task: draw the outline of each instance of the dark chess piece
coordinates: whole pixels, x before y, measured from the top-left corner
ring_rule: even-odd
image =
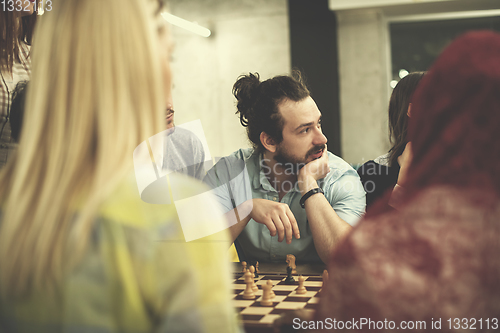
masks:
[[[292,275],[292,267],[288,266],[287,267],[287,276],[284,282],[286,284],[295,284],[296,281],[295,280]]]

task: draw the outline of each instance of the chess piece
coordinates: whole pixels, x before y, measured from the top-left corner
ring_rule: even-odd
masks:
[[[259,277],[258,274],[256,265],[257,261],[253,260],[249,260],[247,263],[247,268],[248,266],[247,270],[248,268],[249,270],[250,266],[254,266],[255,268],[255,273],[254,271],[255,276],[253,277],[257,278]]]
[[[255,263],[255,278],[258,278],[259,277],[258,272],[259,274],[259,268],[258,270],[259,263],[257,260]]]
[[[296,289],[296,293],[299,294],[305,294],[307,291],[304,285],[305,279],[301,274],[298,279],[299,285],[300,286]]]
[[[271,300],[273,297],[274,299],[276,295],[275,294],[273,290],[272,291],[273,284],[271,280],[267,280],[267,281],[266,285],[269,286],[270,286],[270,296]]]
[[[242,267],[242,271],[244,274],[247,270],[247,263],[246,261],[242,261],[241,263]]]
[[[245,278],[246,288],[243,294],[243,298],[246,299],[255,299],[256,296],[255,296],[253,288],[252,288],[254,283],[251,272],[250,271],[246,271],[244,275]]]
[[[287,276],[284,282],[286,284],[295,284],[296,281],[295,280],[292,275],[292,267],[288,266],[287,269]]]
[[[289,253],[286,257],[286,261],[289,267],[290,266],[292,269],[292,274],[297,274],[295,260],[296,262],[296,259],[294,255],[290,254]]]
[[[270,285],[266,283],[267,284],[262,285],[263,293],[262,300],[261,298],[260,304],[263,306],[272,306],[273,304],[272,300],[271,299],[271,293],[272,284]]]
[[[253,284],[252,288],[254,292],[258,291],[258,287],[255,282],[254,277],[255,279],[255,270],[254,266],[250,266],[250,269],[249,269],[252,275],[252,280]]]

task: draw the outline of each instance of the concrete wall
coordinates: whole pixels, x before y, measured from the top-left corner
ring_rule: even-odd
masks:
[[[387,50],[386,31],[382,23],[383,18],[381,12],[377,10],[361,10],[357,11],[337,12],[338,31],[339,73],[340,101],[341,139],[343,158],[350,163],[360,163],[374,158],[386,152],[389,148],[388,137],[387,106],[388,87],[387,72]]]
[[[169,10],[173,14],[211,29],[212,36],[205,38],[176,27],[172,27],[175,48],[172,57],[173,85],[173,94],[176,123],[182,123],[197,119],[201,120],[212,156],[218,157],[226,155],[240,148],[249,146],[245,130],[239,123],[239,118],[236,114],[235,100],[232,94],[232,87],[239,75],[257,71],[265,79],[280,74],[290,73],[290,53],[287,0],[169,0]]]

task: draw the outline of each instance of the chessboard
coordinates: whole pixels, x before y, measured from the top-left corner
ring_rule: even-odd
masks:
[[[306,278],[304,284],[307,290],[306,294],[298,294],[294,291],[299,287],[298,280],[298,275],[294,273],[295,284],[290,285],[285,283],[286,274],[261,274],[254,280],[259,289],[256,293],[256,298],[252,300],[247,300],[243,298],[243,293],[246,287],[244,280],[243,273],[234,273],[234,279],[232,285],[234,292],[232,303],[239,315],[239,319],[247,331],[263,332],[267,331],[272,332],[272,328],[276,325],[275,321],[287,313],[292,313],[296,310],[300,310],[301,316],[306,315],[312,315],[316,307],[319,302],[320,290],[322,288],[323,280],[321,275],[302,274]],[[273,284],[273,290],[276,296],[272,300],[274,305],[270,306],[262,306],[260,302],[263,293],[262,286],[267,280],[271,280]]]

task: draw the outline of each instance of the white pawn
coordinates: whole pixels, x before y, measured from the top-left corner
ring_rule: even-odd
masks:
[[[245,278],[246,288],[243,294],[243,298],[246,299],[255,299],[256,296],[255,295],[252,287],[253,285],[253,279],[250,271],[246,271],[244,275]]]
[[[273,290],[272,291],[273,284],[271,280],[267,280],[267,284],[266,282],[267,286],[271,287],[270,288],[270,296],[271,300],[273,297],[274,299],[276,295],[275,294]]]
[[[271,300],[271,294],[272,282],[271,285],[267,284],[262,285],[263,293],[262,300],[261,298],[260,304],[263,306],[272,306],[273,304],[273,302]]]
[[[242,267],[242,271],[244,274],[247,270],[247,263],[246,261],[242,261],[241,263]]]
[[[258,287],[255,282],[254,277],[255,279],[255,270],[254,266],[250,266],[250,273],[251,271],[253,285],[252,288],[254,292],[258,291]]]
[[[307,291],[304,285],[305,278],[301,275],[300,275],[298,279],[299,283],[299,286],[296,291],[297,294],[305,294]]]
[[[288,263],[288,267],[289,265],[292,269],[292,274],[297,274],[295,260],[296,262],[296,257],[294,255],[290,254],[289,253],[286,257],[286,263]]]

